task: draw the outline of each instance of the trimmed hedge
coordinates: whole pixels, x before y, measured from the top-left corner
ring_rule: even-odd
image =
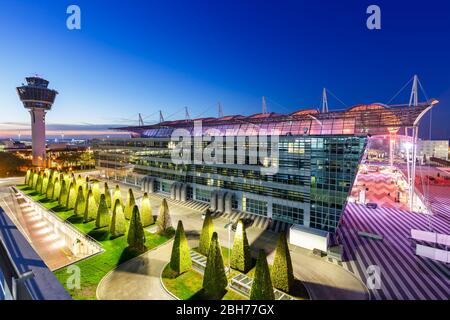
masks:
[[[135,205],[136,205],[134,195],[132,190],[131,187],[128,191],[126,200],[125,211],[125,217],[128,221],[131,218],[132,212]]]
[[[32,189],[37,190],[37,183],[39,179],[40,175],[41,174],[36,172],[33,176],[32,187]]]
[[[104,186],[104,193],[106,202],[109,208],[110,206],[110,209],[112,205],[111,194],[107,183],[105,181]],[[99,200],[96,201],[99,202]],[[100,195],[99,198],[100,200]]]
[[[109,209],[106,203],[105,196],[103,193],[100,198],[100,200],[97,212],[96,219],[96,227],[99,228],[105,227],[109,226],[110,222],[110,216]]]
[[[114,207],[111,221],[110,232],[112,237],[117,237],[125,234],[126,230],[126,224],[122,206],[119,200],[116,200]]]
[[[190,252],[186,236],[184,230],[183,225],[181,220],[179,220],[178,223],[173,244],[170,262],[170,268],[178,275],[179,275],[187,271],[192,268],[192,263],[191,259]]]
[[[200,253],[206,256],[208,255],[211,239],[214,232],[214,226],[210,211],[207,211],[205,217],[203,224],[199,242],[199,246],[198,249]]]
[[[92,184],[92,190],[94,198],[97,203],[100,201],[101,192],[100,189],[100,185],[98,181],[97,181]],[[105,189],[105,197],[107,191]],[[106,182],[105,185],[107,186]],[[108,192],[109,194],[109,189]]]
[[[134,205],[130,221],[127,240],[129,247],[130,247],[139,251],[145,251],[145,234],[143,229],[139,212],[138,207]]]
[[[74,207],[74,211],[75,215],[79,216],[80,215],[84,215],[84,213],[86,205],[83,188],[84,187],[80,186],[79,185],[77,195]]]
[[[147,193],[144,193],[144,195],[141,202],[141,221],[143,226],[146,227],[154,223],[154,220],[150,200]]]
[[[47,173],[44,173],[44,176],[43,176],[41,189],[39,191],[41,194],[46,195],[47,190],[48,186],[49,178]]]
[[[58,200],[60,196],[61,190],[61,183],[59,178],[57,178],[54,183],[54,189],[52,197],[52,200]]]
[[[250,295],[250,300],[273,300],[275,299],[273,286],[272,285],[269,268],[267,263],[266,254],[264,250],[260,249],[256,266],[255,274],[252,285]]]
[[[29,184],[30,177],[31,175],[31,171],[32,170],[28,169],[26,174],[24,182],[25,184]]]
[[[232,248],[230,264],[232,268],[240,271],[246,273],[251,267],[251,258],[250,247],[248,241],[244,224],[241,218],[238,222]]]
[[[272,281],[274,287],[287,293],[291,292],[294,284],[294,277],[292,263],[288,245],[285,233],[282,232],[279,238],[274,260],[273,266],[271,271]]]
[[[113,194],[112,200],[112,204],[116,204],[115,203],[117,199],[119,200],[121,205],[123,206],[123,201],[119,185],[116,185],[115,188],[115,190]]]
[[[58,202],[60,206],[65,207],[67,206],[68,194],[69,193],[68,190],[67,184],[65,180],[63,180],[62,183],[59,200]]]
[[[97,212],[98,210],[98,206],[92,190],[89,190],[87,196],[86,203],[84,211],[84,222],[88,222],[96,219]]]
[[[77,184],[72,182],[71,187],[70,185],[68,199],[66,207],[69,209],[74,209],[77,196]]]
[[[54,184],[52,180],[49,180],[46,192],[46,198],[49,199],[53,199],[54,189]]]
[[[217,233],[214,232],[211,239],[209,251],[203,279],[203,288],[206,295],[211,298],[216,300],[221,299],[224,293],[228,283],[225,271],[222,254],[219,242]]]
[[[170,213],[169,215],[169,210],[168,205],[166,199],[163,199],[159,210],[159,215],[156,222],[158,230],[158,233],[163,233],[167,231],[168,229],[172,227]]]

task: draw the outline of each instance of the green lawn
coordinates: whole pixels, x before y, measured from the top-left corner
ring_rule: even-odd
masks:
[[[166,288],[173,294],[182,300],[206,300],[209,298],[204,296],[202,288],[203,278],[202,274],[192,269],[184,273],[177,277],[173,277],[173,272],[168,264],[165,268],[162,274],[162,280]],[[222,298],[222,300],[247,300],[247,298],[241,295],[230,289],[228,289],[225,294]]]
[[[72,275],[67,272],[67,267],[53,272],[68,291],[74,299],[96,299],[96,289],[99,282],[107,273],[120,264],[143,253],[130,250],[128,247],[126,236],[122,236],[111,240],[107,228],[96,229],[94,220],[84,224],[79,217],[74,216],[73,210],[67,210],[60,207],[56,201],[49,201],[43,196],[38,194],[30,188],[26,186],[18,186],[16,187],[33,198],[35,201],[39,202],[47,208],[53,210],[59,217],[72,223],[78,229],[84,233],[89,235],[99,242],[105,251],[92,257],[74,264],[80,267],[81,275],[81,284],[80,289],[71,289],[67,288],[67,279]],[[146,248],[149,250],[169,240],[174,235],[170,234],[165,236],[145,232],[146,238]]]

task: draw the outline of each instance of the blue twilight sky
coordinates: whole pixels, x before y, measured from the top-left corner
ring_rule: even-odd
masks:
[[[446,0],[408,1],[352,0],[329,1],[193,0],[178,1],[168,0],[151,1],[147,0],[96,1],[90,0],[15,0],[0,4],[0,136],[13,135],[19,128],[25,133],[30,118],[19,102],[14,88],[35,72],[50,81],[50,86],[60,91],[53,109],[47,116],[47,123],[57,130],[93,130],[93,124],[112,125],[137,124],[137,113],[142,112],[147,122],[156,122],[160,108],[168,119],[184,118],[184,106],[188,106],[191,116],[217,116],[216,105],[219,100],[226,114],[253,114],[261,111],[261,96],[267,96],[269,111],[282,113],[305,107],[319,107],[322,87],[328,87],[339,99],[329,96],[331,108],[341,108],[359,103],[388,102],[414,74],[418,74],[428,96],[442,100],[432,114],[433,138],[450,138],[448,122],[450,118],[450,2]],[[366,7],[374,3],[381,7],[382,30],[369,31],[366,27]],[[81,7],[82,30],[71,31],[66,28],[66,9],[72,3]],[[392,103],[408,103],[409,86]]]

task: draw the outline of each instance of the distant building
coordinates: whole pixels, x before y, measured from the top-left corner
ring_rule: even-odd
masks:
[[[27,149],[27,148],[26,144],[20,141],[16,141],[12,139],[10,139],[8,140],[0,141],[0,151],[16,151],[23,150]]]
[[[449,142],[448,140],[419,140],[418,145],[418,151],[417,155],[419,160],[426,158],[427,163],[431,157],[440,159],[444,160],[448,160]]]

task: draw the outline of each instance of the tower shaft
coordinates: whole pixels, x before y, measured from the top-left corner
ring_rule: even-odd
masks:
[[[38,109],[30,109],[32,132],[32,154],[33,158],[32,163],[36,166],[41,167],[45,166],[46,156],[46,141],[45,120],[46,110],[37,108]]]

